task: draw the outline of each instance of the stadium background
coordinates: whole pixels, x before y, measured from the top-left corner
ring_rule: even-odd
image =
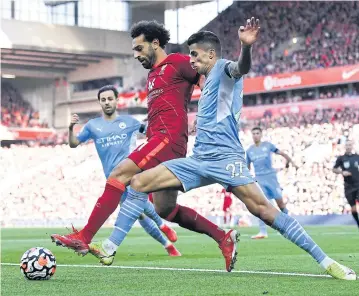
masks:
[[[102,190],[105,182],[100,164],[92,144],[70,149],[66,144],[66,130],[72,113],[79,114],[82,124],[99,113],[96,95],[98,88],[106,84],[114,84],[120,91],[119,113],[133,115],[142,120],[146,115],[146,71],[132,57],[131,40],[127,31],[135,21],[155,19],[166,24],[172,35],[171,44],[167,47],[168,52],[188,51],[183,43],[190,34],[203,28],[218,33],[223,43],[224,58],[236,59],[238,55],[237,28],[253,15],[260,18],[262,30],[260,39],[254,47],[253,67],[245,81],[241,137],[246,148],[251,143],[250,128],[259,125],[265,129],[264,136],[294,158],[300,169],[287,168],[280,158],[273,158],[290,212],[305,224],[353,224],[349,208],[344,197],[342,177],[333,174],[331,170],[335,157],[344,152],[343,145],[348,138],[356,140],[359,133],[359,2],[270,2],[196,1],[116,1],[112,0],[52,1],[28,0],[3,0],[1,4],[1,98],[0,153],[1,227],[54,226],[83,225]],[[180,203],[194,208],[202,214],[220,223],[223,217],[221,187],[214,185],[180,195]],[[243,205],[235,200],[230,211],[237,217],[233,224],[250,225],[254,222]],[[189,115],[192,122],[195,117],[200,90],[196,89],[190,105]],[[189,154],[193,145],[193,135],[189,142]],[[106,225],[113,224],[113,215]]]

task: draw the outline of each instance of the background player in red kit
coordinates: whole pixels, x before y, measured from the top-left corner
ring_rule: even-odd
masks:
[[[176,53],[167,55],[164,48],[170,39],[169,33],[162,24],[152,21],[141,21],[133,26],[131,30],[134,56],[146,69],[150,69],[147,82],[148,100],[148,115],[147,142],[141,145],[113,170],[107,181],[104,193],[98,200],[85,227],[79,232],[63,236],[63,245],[83,254],[88,251],[88,244],[107,219],[115,210],[126,187],[134,175],[144,170],[152,168],[165,161],[186,156],[188,136],[188,128],[187,105],[190,100],[194,85],[198,83],[199,77],[196,71],[191,68],[189,61],[189,56]],[[177,191],[167,190],[162,192],[157,192],[153,194],[154,205],[159,215],[166,220],[177,223],[182,227],[200,233],[206,234],[217,241],[226,261],[226,269],[230,272],[230,264],[236,261],[236,244],[231,235],[232,230],[227,233],[192,209],[177,204]],[[127,211],[123,213],[123,223],[117,226],[123,233],[123,239],[136,220],[132,217],[138,216]],[[131,199],[136,200],[136,192],[129,190],[126,202],[131,204]],[[136,206],[132,203],[132,210],[136,211]],[[126,207],[121,207],[120,212]]]
[[[232,196],[231,192],[228,192],[223,188],[221,192],[221,197],[223,197],[223,208],[222,208],[224,216],[223,217],[224,222],[223,220],[224,225],[229,224],[231,221],[232,220],[232,216],[230,208],[232,204]]]

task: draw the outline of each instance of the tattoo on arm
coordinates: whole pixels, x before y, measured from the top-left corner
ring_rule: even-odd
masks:
[[[229,71],[230,75],[234,78],[239,78],[244,75],[248,73],[251,67],[251,63],[252,47],[250,46],[242,46],[241,53],[237,62],[231,62],[229,65]]]

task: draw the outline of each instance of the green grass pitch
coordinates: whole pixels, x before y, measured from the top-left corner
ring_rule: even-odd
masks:
[[[258,232],[257,228],[240,228],[241,238],[238,261],[234,273],[219,272],[224,270],[224,261],[217,244],[208,237],[177,228],[179,239],[176,245],[182,253],[182,258],[169,258],[163,248],[140,228],[132,230],[118,251],[113,267],[101,267],[95,258],[90,255],[81,258],[67,249],[55,246],[48,236],[54,232],[66,233],[66,229],[2,229],[1,250],[1,281],[2,295],[40,296],[59,295],[73,296],[92,295],[96,296],[105,295],[168,295],[299,295],[303,296],[318,295],[359,295],[359,281],[346,282],[336,280],[322,276],[316,277],[310,275],[322,275],[322,271],[311,257],[276,233],[272,231],[268,239],[259,241],[252,241],[249,236]],[[308,231],[319,245],[333,258],[359,272],[359,232],[354,226],[343,227],[306,227]],[[19,266],[6,265],[6,263],[19,263],[20,258],[27,249],[37,246],[48,247],[56,256],[58,267],[55,276],[50,281],[29,281],[24,279],[20,272]],[[98,234],[97,239],[105,238],[112,230],[104,229]],[[296,273],[304,275],[286,275],[281,273]],[[251,273],[258,271],[263,273]]]

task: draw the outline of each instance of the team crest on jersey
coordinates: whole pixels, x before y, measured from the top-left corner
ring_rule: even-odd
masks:
[[[125,129],[127,125],[126,124],[125,122],[120,122],[119,126],[121,129]]]
[[[350,162],[349,161],[345,161],[344,163],[343,161],[343,165],[345,169],[348,169],[350,166]]]
[[[266,152],[267,150],[266,146],[265,148],[264,146],[262,149],[263,152]]]
[[[156,78],[155,78],[151,81],[149,81],[148,86],[148,91],[151,91],[153,89],[155,81]]]
[[[167,66],[167,64],[166,64],[162,66],[160,71],[159,74],[159,75],[163,75]]]

